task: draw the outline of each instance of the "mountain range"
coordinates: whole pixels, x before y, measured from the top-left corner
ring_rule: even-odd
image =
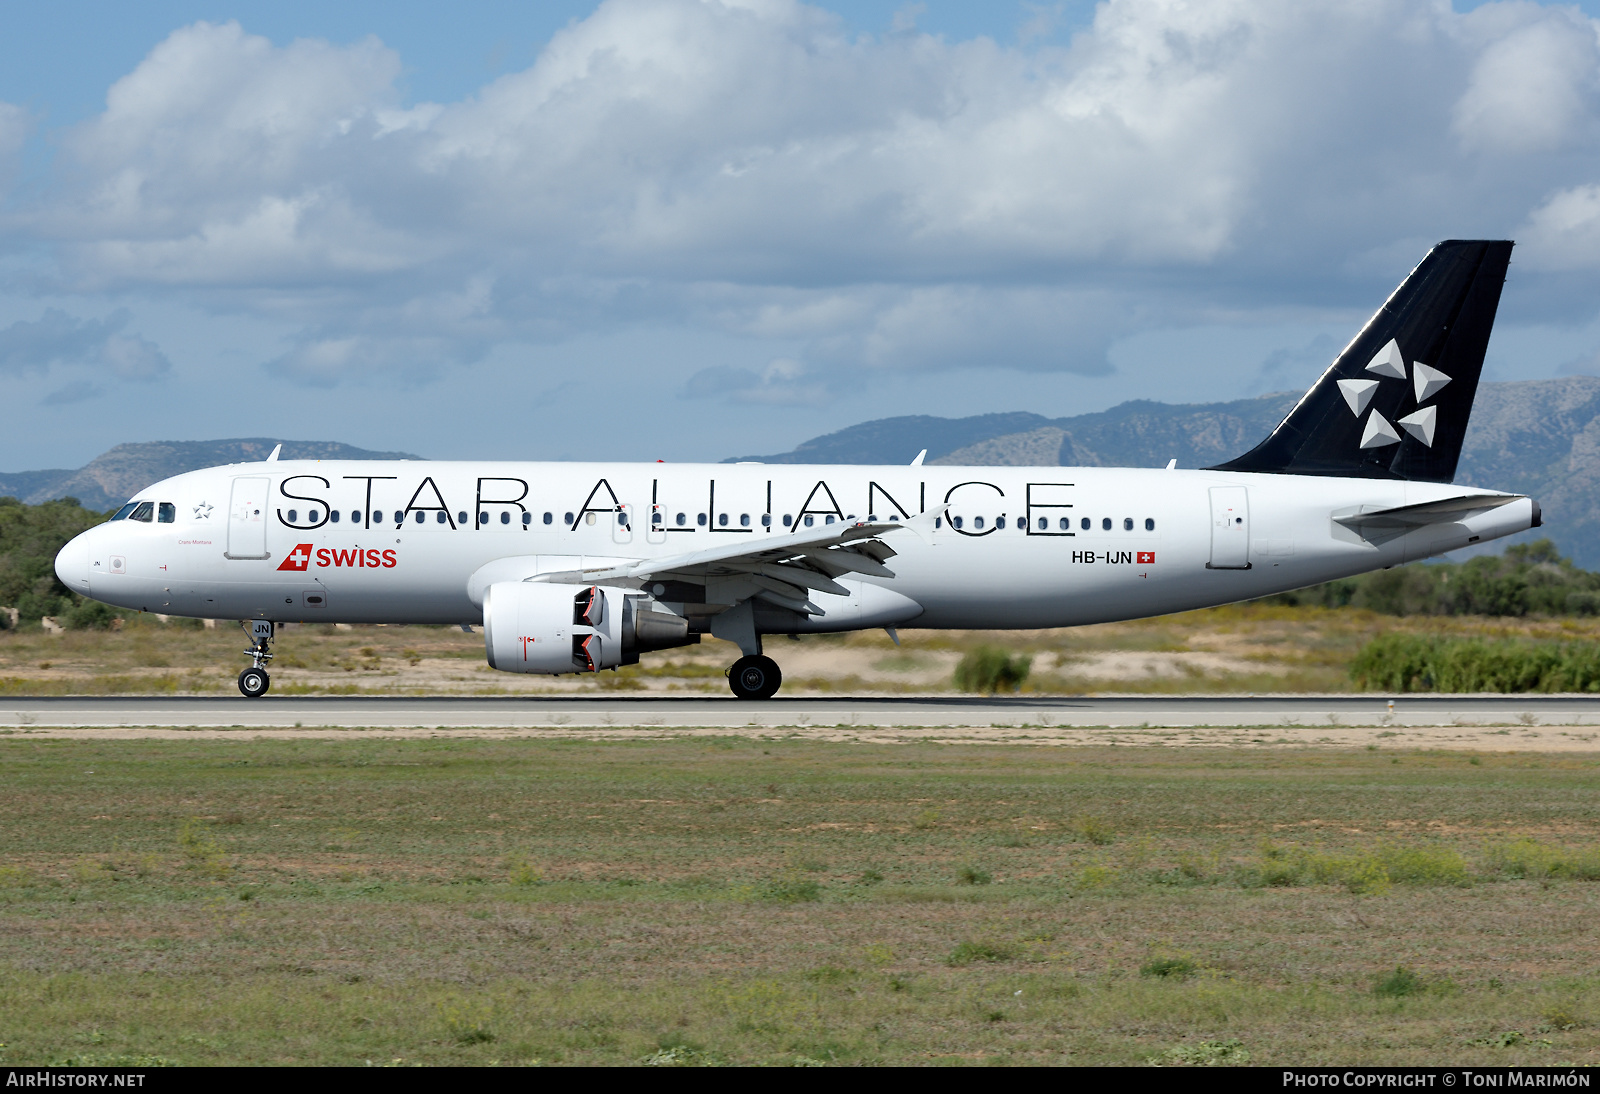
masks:
[[[0,473],[0,496],[10,495],[31,504],[68,496],[77,498],[86,508],[102,510],[117,506],[148,485],[174,475],[204,467],[263,460],[277,444],[283,444],[282,459],[421,459],[408,453],[371,451],[335,442],[278,440],[271,438],[242,438],[207,441],[168,441],[121,444],[102,454],[82,468]]]

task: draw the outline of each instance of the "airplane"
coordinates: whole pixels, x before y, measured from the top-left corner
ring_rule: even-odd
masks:
[[[770,699],[782,684],[781,667],[762,651],[765,636],[898,628],[1031,629],[1119,621],[1242,601],[1429,557],[1541,526],[1541,507],[1529,496],[1452,485],[1513,242],[1449,240],[1434,246],[1267,438],[1239,457],[1206,469],[949,466],[896,466],[281,460],[277,449],[264,461],[198,470],[159,481],[60,550],[55,572],[72,591],[123,609],[242,621],[251,638],[238,688],[251,699],[266,694],[276,626],[290,622],[482,625],[488,664],[499,671],[541,674],[593,673],[638,662],[641,654],[692,645],[708,633],[740,648],[727,676],[738,699]]]

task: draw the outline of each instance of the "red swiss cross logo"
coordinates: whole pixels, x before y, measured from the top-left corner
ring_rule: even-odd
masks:
[[[277,570],[303,572],[307,570],[311,555],[311,544],[303,543],[295,546]]]
[[[1155,552],[1137,552],[1136,564],[1154,564],[1155,560]]]

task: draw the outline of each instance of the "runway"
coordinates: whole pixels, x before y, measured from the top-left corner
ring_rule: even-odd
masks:
[[[743,703],[730,697],[557,696],[515,697],[268,697],[256,700],[228,697],[53,697],[0,699],[0,728],[161,727],[183,729],[309,728],[526,729],[542,727],[768,729],[819,727],[906,728],[978,727],[1020,729],[1067,727],[1156,728],[1219,727],[1335,728],[1340,727],[1600,726],[1600,698],[1556,696],[1347,696],[1149,697],[806,697]]]

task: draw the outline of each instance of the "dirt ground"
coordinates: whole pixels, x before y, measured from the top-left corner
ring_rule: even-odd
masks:
[[[954,690],[952,675],[963,654],[989,644],[1032,659],[1024,690],[1044,694],[1335,693],[1352,691],[1347,665],[1364,643],[1390,630],[1590,640],[1600,638],[1600,621],[1575,619],[1393,618],[1368,612],[1246,604],[1139,621],[1064,629],[1011,632],[901,630],[898,645],[883,631],[766,640],[766,651],[784,670],[784,695],[949,693]],[[615,691],[722,694],[737,648],[709,636],[696,646],[647,655],[640,664],[591,676],[533,677],[494,671],[486,664],[481,628],[399,626],[289,625],[281,630],[271,668],[276,694],[579,694]],[[233,694],[247,640],[232,622],[205,630],[198,622],[139,616],[115,632],[83,631],[49,634],[35,627],[0,631],[0,695],[103,694]]]

